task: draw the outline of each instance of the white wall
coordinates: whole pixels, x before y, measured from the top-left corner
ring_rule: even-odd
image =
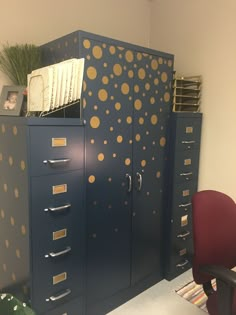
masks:
[[[229,194],[236,200],[235,180],[236,176],[236,42],[235,38],[236,30],[236,21],[235,17],[236,7],[236,0],[200,0],[196,1],[190,0],[157,0],[152,2],[151,46],[158,49],[175,53],[175,68],[179,74],[196,75],[201,74],[203,78],[203,89],[202,102],[203,122],[200,167],[199,189],[213,189],[220,190]]]

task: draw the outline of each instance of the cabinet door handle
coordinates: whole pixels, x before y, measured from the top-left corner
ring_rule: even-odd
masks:
[[[187,233],[177,235],[177,238],[184,238],[188,236],[189,234],[190,236],[190,231],[185,232]]]
[[[137,171],[136,175],[138,179],[138,186],[137,190],[140,191],[141,191],[142,185],[142,175],[138,172]]]
[[[132,179],[131,175],[127,173],[126,176],[126,177],[128,180],[128,192],[131,192],[132,188]]]
[[[187,259],[182,263],[178,264],[177,263],[176,267],[179,268],[186,266],[189,262]]]
[[[54,165],[62,163],[67,163],[72,159],[68,158],[64,158],[66,159],[54,159],[44,160],[43,163],[45,164],[49,163],[50,165]]]
[[[49,211],[54,212],[64,210],[71,207],[71,204],[67,204],[62,206],[56,207],[51,207],[44,209],[45,212]]]
[[[182,144],[192,144],[196,142],[193,140],[191,141],[182,141]]]
[[[50,298],[45,300],[47,301],[52,301],[52,302],[56,301],[65,297],[71,293],[71,290],[69,289],[65,289],[67,290],[63,293],[59,295],[55,296],[48,297]]]
[[[187,203],[185,204],[180,204],[179,207],[186,207],[190,205],[191,205],[191,203]]]
[[[71,247],[67,247],[66,249],[59,252],[50,252],[49,254],[45,255],[45,258],[52,257],[52,258],[60,256],[65,254],[71,251]]]

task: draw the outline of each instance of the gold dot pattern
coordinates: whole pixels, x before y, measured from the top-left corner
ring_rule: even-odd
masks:
[[[125,174],[132,173],[132,168],[138,172],[145,171],[142,176],[146,178],[143,182],[144,195],[150,200],[162,199],[156,197],[161,188],[155,186],[155,182],[161,185],[163,180],[156,181],[164,165],[166,156],[165,144],[167,123],[166,117],[171,108],[171,82],[173,62],[172,58],[161,53],[143,53],[136,47],[133,51],[129,47],[123,47],[105,41],[92,39],[87,42],[83,38],[83,54],[92,57],[85,64],[84,80],[86,87],[83,94],[83,102],[86,101],[86,107],[84,107],[84,116],[87,121],[86,129],[87,141],[86,146],[89,158],[87,164],[88,196],[94,196],[94,200],[89,200],[89,210],[96,206],[97,210],[101,207],[109,208],[111,212],[116,211],[125,204],[127,181]],[[114,198],[114,189],[117,189],[117,180],[121,180],[119,186],[121,190]],[[113,196],[112,201],[108,199],[104,205],[104,190],[107,196]],[[93,214],[99,221],[99,210]],[[89,91],[93,91],[93,95],[89,97]]]

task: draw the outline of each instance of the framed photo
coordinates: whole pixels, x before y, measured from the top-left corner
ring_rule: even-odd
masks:
[[[0,115],[16,116],[20,116],[21,111],[23,103],[24,97],[25,86],[3,86],[0,98]]]

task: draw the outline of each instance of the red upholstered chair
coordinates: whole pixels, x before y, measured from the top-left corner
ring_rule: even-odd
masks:
[[[192,198],[193,220],[193,240],[194,246],[193,269],[193,276],[196,283],[203,284],[204,291],[208,296],[207,305],[208,311],[210,315],[236,315],[236,272],[230,270],[236,266],[236,204],[230,197],[223,193],[211,190],[206,190],[195,193]],[[211,280],[216,277],[217,290],[215,292],[211,285]]]

